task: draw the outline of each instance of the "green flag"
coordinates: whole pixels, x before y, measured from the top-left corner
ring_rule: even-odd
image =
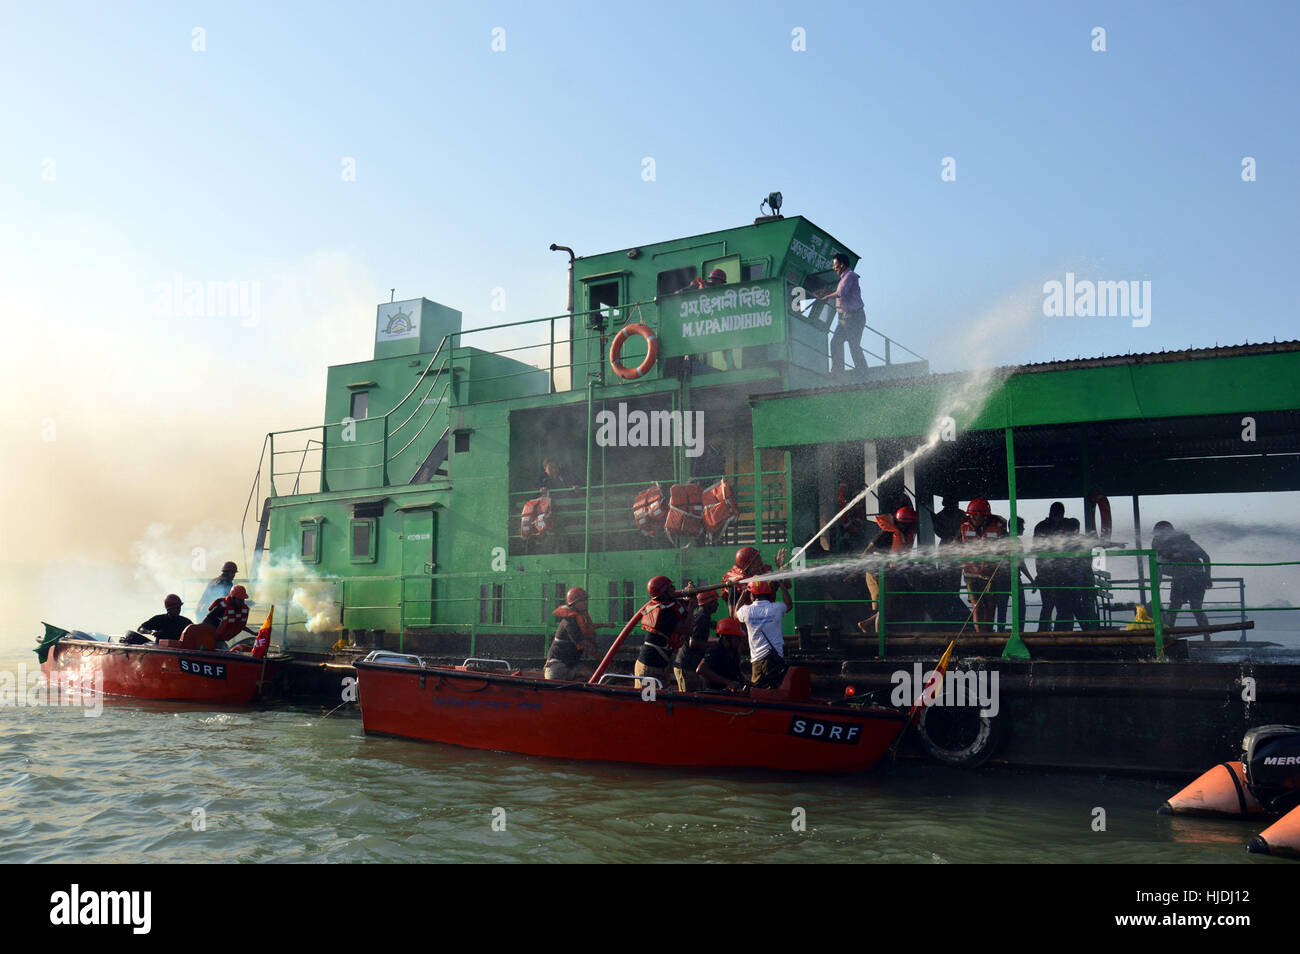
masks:
[[[37,653],[39,662],[43,665],[47,659],[49,650],[58,640],[67,635],[69,631],[51,625],[47,623],[43,623],[45,631],[44,636],[37,637],[38,646],[33,651]]]

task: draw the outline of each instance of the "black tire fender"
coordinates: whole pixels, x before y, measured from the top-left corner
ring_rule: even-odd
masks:
[[[948,707],[933,705],[924,709],[916,725],[918,738],[923,748],[931,758],[945,764],[969,768],[984,764],[997,750],[1001,742],[1003,731],[1002,721],[998,717],[982,715],[976,706]]]

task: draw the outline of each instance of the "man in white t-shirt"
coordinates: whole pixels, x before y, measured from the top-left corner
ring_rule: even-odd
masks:
[[[775,602],[775,587],[771,581],[762,580],[749,583],[748,587],[754,601],[736,610],[736,616],[746,627],[750,651],[753,684],[760,688],[777,688],[781,683],[787,668],[784,658],[784,644],[782,634],[782,619],[793,605],[788,580],[781,580],[782,602]]]

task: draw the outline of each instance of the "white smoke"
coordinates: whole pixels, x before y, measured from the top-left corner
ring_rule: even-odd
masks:
[[[295,553],[275,554],[260,567],[257,579],[253,582],[251,592],[254,602],[260,606],[277,605],[289,626],[302,622],[308,632],[319,633],[342,629],[340,614],[341,604],[335,583],[328,577],[322,576],[313,568],[304,564]],[[292,613],[295,606],[300,614]]]

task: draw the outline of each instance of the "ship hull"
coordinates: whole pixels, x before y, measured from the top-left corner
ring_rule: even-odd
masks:
[[[871,768],[897,736],[905,717],[895,710],[770,701],[713,693],[661,693],[648,702],[637,689],[554,682],[523,674],[497,675],[460,669],[360,662],[357,667],[365,733],[546,757],[693,767],[757,768],[820,773],[854,772]]]
[[[185,650],[152,646],[112,644],[91,640],[62,639],[51,647],[42,669],[50,682],[87,689],[96,688],[104,694],[154,700],[237,705],[250,705],[267,695],[263,690],[279,679],[283,663],[281,659],[258,660],[245,653]]]

